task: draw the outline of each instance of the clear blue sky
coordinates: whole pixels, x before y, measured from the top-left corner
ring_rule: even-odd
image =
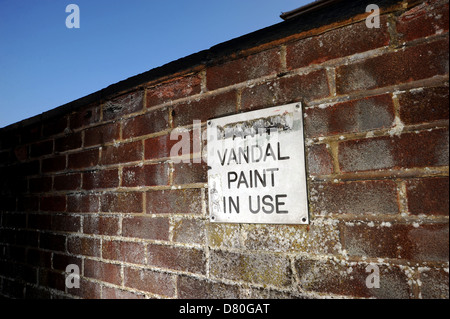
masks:
[[[100,0],[0,0],[0,128],[36,115],[82,97],[125,79],[220,43],[280,22],[279,14],[297,8],[313,1],[309,0]],[[72,3],[80,7],[80,29],[68,29],[65,22],[70,13],[65,12],[66,6]]]

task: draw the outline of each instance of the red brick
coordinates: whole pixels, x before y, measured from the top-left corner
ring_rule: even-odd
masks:
[[[202,161],[201,163],[184,163],[174,164],[173,180],[173,184],[178,185],[196,183],[203,183],[207,182],[207,164]]]
[[[40,202],[40,210],[43,211],[63,212],[66,211],[66,197],[64,196],[47,196],[45,197],[41,197]]]
[[[54,177],[53,188],[53,189],[58,191],[61,190],[76,190],[80,188],[81,184],[81,174],[67,174],[65,175],[58,175]]]
[[[69,116],[70,124],[70,129],[76,129],[96,123],[100,122],[100,106],[95,103],[86,107],[78,109],[73,113]]]
[[[383,137],[343,142],[339,144],[339,161],[342,172],[366,171],[371,170],[399,168],[428,167],[433,166],[448,166],[448,129],[436,129],[438,130],[426,131],[418,133],[408,133],[398,136],[388,137]]]
[[[99,161],[99,150],[97,149],[94,149],[90,150],[84,151],[77,153],[68,155],[68,168],[71,169],[79,169],[92,167],[97,165]]]
[[[102,145],[113,142],[119,139],[120,123],[112,123],[108,124],[89,128],[84,131],[84,147],[88,147],[96,145]]]
[[[53,140],[49,140],[45,141],[36,143],[30,145],[30,157],[42,157],[40,156],[48,155],[53,153]]]
[[[114,236],[119,235],[119,223],[120,225],[119,217],[115,216],[90,215],[89,215],[86,215],[83,219],[83,233],[88,234],[103,235],[110,236]]]
[[[336,69],[336,88],[338,94],[344,94],[356,91],[379,88],[428,78],[440,75],[448,74],[448,39],[447,39],[405,48],[396,52],[392,52],[355,63],[341,66]]]
[[[82,139],[81,132],[76,132],[78,133],[73,133],[69,135],[55,139],[55,152],[62,152],[80,148],[82,145]]]
[[[110,170],[101,170],[91,171],[83,173],[83,184],[82,188],[85,190],[99,189],[106,188],[114,188],[119,186],[119,178],[118,169],[112,169]]]
[[[121,285],[121,266],[116,264],[111,264],[95,260],[86,259],[84,265],[84,276],[87,277],[96,279],[102,281],[107,282],[118,285]]]
[[[169,181],[169,167],[167,163],[156,163],[158,164],[142,165],[144,166],[127,167],[123,168],[122,177],[122,186],[126,187],[147,186],[168,185]]]
[[[45,230],[51,230],[51,214],[53,214],[54,213],[46,214],[38,213],[40,214],[29,214],[27,223],[28,229]]]
[[[380,28],[367,28],[365,21],[347,26],[338,29],[332,30],[320,35],[300,40],[291,44],[287,45],[286,56],[288,69],[294,69],[307,66],[313,64],[319,64],[332,59],[348,56],[385,46],[389,44],[389,33],[387,29],[387,19],[384,15],[380,20]]]
[[[102,287],[102,299],[145,299],[145,295],[138,293],[128,291],[110,287]]]
[[[104,165],[124,163],[138,161],[142,160],[143,152],[143,145],[142,141],[135,141],[137,142],[132,142],[124,144],[120,144],[116,146],[114,145],[103,147],[101,163]]]
[[[392,99],[390,95],[385,94],[377,96],[359,99],[346,102],[338,103],[325,107],[316,107],[305,109],[305,136],[310,137],[325,136],[338,134],[362,132],[377,129],[390,128],[394,120],[394,107]]]
[[[290,76],[270,81],[247,88],[242,91],[241,102],[241,108],[245,110],[255,109],[302,101],[306,102],[317,99],[326,97],[330,95],[327,76],[325,70],[316,70],[307,74]]]
[[[108,101],[103,105],[103,120],[105,121],[120,118],[125,115],[142,111],[144,103],[143,104],[144,93],[143,89],[135,92],[128,93],[121,96]]]
[[[81,220],[79,216],[63,215],[51,215],[51,230],[55,231],[70,232],[78,232],[81,228]]]
[[[357,215],[374,214],[398,214],[397,193],[397,187],[395,182],[391,181],[358,181],[356,182],[324,183],[313,183],[310,190],[311,200],[311,208],[315,213],[324,215],[329,214],[353,214]]]
[[[80,288],[68,288],[67,291],[70,294],[77,297],[85,299],[100,299],[101,297],[102,286],[99,283],[88,280],[86,278],[82,277],[80,279]]]
[[[314,145],[307,147],[307,159],[308,171],[309,175],[323,175],[332,174],[334,170],[333,167],[333,163],[332,158],[326,144],[320,144],[318,145]]]
[[[42,173],[46,173],[53,172],[61,171],[65,170],[66,166],[66,156],[64,155],[62,156],[58,156],[42,160]]]
[[[399,258],[412,261],[443,262],[448,261],[449,255],[449,239],[448,224],[421,224],[417,225],[397,224],[391,224],[383,226],[377,223],[370,227],[364,224],[355,223],[354,225],[347,225],[344,234],[344,247],[350,256],[357,256],[379,258]]]
[[[68,237],[67,244],[67,250],[70,254],[87,256],[96,257],[100,257],[101,253],[100,244],[100,239],[96,238],[72,236],[74,237]]]
[[[414,7],[404,13],[398,18],[397,25],[397,30],[402,40],[408,41],[433,35],[448,32],[449,28],[449,7],[448,2],[444,1],[425,1]]]
[[[153,159],[157,159],[161,158],[170,157],[170,153],[171,149],[179,140],[170,140],[170,134],[167,135],[164,135],[153,138],[146,139],[144,144],[145,150],[145,156],[144,154],[146,160]]]
[[[143,197],[143,193],[135,192],[118,192],[114,193],[105,193],[100,196],[100,212],[110,212],[133,213],[142,213],[143,207],[142,208]]]
[[[279,73],[281,70],[281,61],[278,49],[272,49],[265,51],[253,55],[224,63],[220,65],[209,67],[207,70],[207,86],[208,90],[214,90],[223,87],[243,82],[265,76]]]
[[[151,111],[149,113],[128,119],[123,122],[122,134],[124,139],[141,136],[165,130],[169,128],[168,115],[168,109],[164,108]]]
[[[193,214],[200,215],[202,212],[202,198],[200,189],[181,189],[179,190],[166,190],[150,191],[146,193],[146,213],[151,214]]]
[[[418,89],[406,92],[399,95],[400,109],[400,115],[401,119],[404,124],[417,124],[430,122],[438,120],[449,120],[449,88],[447,87],[438,87]]]
[[[67,211],[70,212],[76,213],[99,212],[99,195],[95,194],[86,194],[78,193],[76,194],[71,194],[67,196]]]
[[[449,299],[449,276],[448,272],[444,269],[435,269],[424,267],[420,269],[420,283],[421,281],[420,289],[421,297],[424,299]]]
[[[201,99],[197,99],[184,103],[176,104],[173,108],[173,124],[175,127],[188,125],[192,125],[194,120],[199,120],[203,122],[207,121],[208,119],[231,114],[236,112],[237,94],[233,89],[232,91],[214,95],[209,95]]]
[[[155,106],[156,105],[166,103],[182,98],[201,93],[201,77],[199,74],[195,74],[195,75],[183,77],[179,77],[153,87],[147,89],[147,107]]]
[[[429,178],[408,180],[406,183],[408,202],[408,208],[410,213],[416,215],[424,214],[425,215],[436,215],[449,216],[449,178],[447,177],[437,178]]]
[[[147,245],[147,259],[149,265],[159,267],[195,273],[206,274],[206,258],[205,253],[201,250],[190,248],[160,245],[152,244]]]
[[[170,297],[175,297],[175,276],[170,274],[159,272],[154,271],[146,269],[138,269],[126,267],[124,270],[124,278],[125,286],[159,295]]]
[[[168,218],[156,218],[148,217],[136,216],[134,217],[127,217],[123,219],[122,224],[122,235],[125,237],[131,237],[148,239],[159,240],[169,240],[169,222]]]
[[[116,261],[120,261],[137,264],[145,264],[145,248],[143,243],[134,242],[118,241],[114,241],[104,240],[102,243],[102,258]]]

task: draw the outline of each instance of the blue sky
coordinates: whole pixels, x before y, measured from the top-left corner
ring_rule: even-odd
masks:
[[[36,115],[82,97],[125,79],[223,42],[260,29],[281,22],[280,14],[312,2],[312,0],[89,0],[0,0],[0,128]],[[70,29],[66,28],[66,6],[72,3],[78,5],[80,12],[80,29]]]

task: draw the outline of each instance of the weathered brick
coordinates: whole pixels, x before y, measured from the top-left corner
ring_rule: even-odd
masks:
[[[311,211],[315,213],[323,215],[332,214],[354,214],[358,215],[373,214],[396,214],[399,212],[397,200],[397,187],[395,182],[391,181],[356,181],[354,182],[324,183],[312,183],[310,190]]]
[[[167,108],[162,108],[160,109],[154,110],[142,115],[127,119],[123,122],[122,133],[124,139],[141,136],[154,133],[165,130],[169,128],[169,116]]]
[[[182,271],[204,274],[206,273],[206,257],[204,252],[198,249],[163,245],[149,244],[147,247],[147,261],[148,265]]]
[[[350,256],[356,256],[380,258],[399,258],[407,260],[421,262],[430,261],[444,262],[448,260],[449,256],[449,241],[448,224],[418,224],[411,225],[407,224],[377,223],[360,223],[356,222],[346,224],[346,228],[343,239],[345,248]]]
[[[411,288],[408,283],[409,277],[397,266],[391,265],[387,266],[383,265],[375,265],[379,270],[379,278],[380,288],[368,288],[366,284],[366,280],[371,273],[365,270],[371,264],[359,263],[345,263],[331,259],[327,260],[313,260],[306,258],[301,258],[296,261],[295,267],[299,278],[299,284],[303,290],[326,293],[332,293],[338,295],[345,295],[355,297],[390,299],[407,299],[411,297],[413,293]]]
[[[127,187],[145,186],[149,186],[168,185],[169,181],[169,167],[167,163],[158,163],[156,164],[152,164],[140,166],[131,167],[127,167],[123,168],[122,175],[122,186]]]
[[[326,144],[321,144],[317,145],[307,146],[308,171],[309,175],[323,175],[332,174],[334,170],[333,167],[333,161],[329,151]]]
[[[400,104],[400,115],[401,121],[405,124],[417,124],[430,122],[438,120],[449,120],[449,88],[447,87],[420,88],[403,93],[398,96]]]
[[[363,132],[376,129],[390,128],[394,120],[394,107],[392,99],[390,95],[385,94],[377,96],[364,98],[335,104],[328,106],[322,106],[305,109],[305,135],[309,137],[326,136],[338,134]]]
[[[194,120],[199,120],[203,122],[216,117],[228,115],[236,112],[237,95],[235,90],[219,94],[210,95],[187,102],[174,105],[172,113],[173,120],[173,124],[175,127],[188,125],[192,125]]]
[[[118,216],[90,215],[86,215],[83,219],[83,233],[88,234],[103,235],[110,236],[114,236],[119,235],[120,227],[120,221]]]
[[[406,187],[408,200],[408,208],[409,212],[415,215],[419,215],[423,214],[428,215],[438,215],[449,216],[449,177],[443,177],[441,178],[428,178],[408,180],[406,183]]]
[[[87,194],[77,193],[75,194],[71,194],[67,196],[67,212],[78,213],[99,212],[99,194]]]
[[[173,236],[173,241],[182,243],[201,244],[205,241],[205,223],[203,220],[191,219],[174,219],[172,228]]]
[[[273,80],[249,87],[242,91],[241,102],[241,108],[245,110],[255,109],[274,106],[284,104],[302,101],[306,102],[317,99],[326,97],[330,95],[327,76],[325,70],[317,70],[306,74],[283,77],[279,79]]]
[[[127,237],[131,237],[148,239],[161,240],[169,240],[169,222],[168,218],[159,218],[149,217],[135,216],[133,217],[129,217],[123,218],[122,225],[122,236]]]
[[[58,191],[61,190],[76,190],[80,188],[81,184],[81,174],[67,174],[65,175],[58,175],[54,177],[53,188],[53,189]]]
[[[148,292],[159,295],[170,297],[175,297],[175,276],[170,274],[155,271],[146,269],[139,269],[135,268],[125,267],[124,270],[124,278],[125,286]]]
[[[119,289],[118,288],[108,287],[106,287],[106,286],[102,288],[102,298],[105,299],[145,299],[145,296],[142,294]]]
[[[143,154],[143,146],[142,141],[134,141],[136,142],[124,143],[126,144],[113,145],[104,147],[102,151],[102,155],[101,164],[106,165],[132,162],[142,160]]]
[[[70,154],[68,156],[68,168],[71,169],[80,169],[87,168],[95,166],[99,163],[99,150],[97,149],[93,149],[91,150],[83,151],[78,153]]]
[[[94,104],[81,108],[69,115],[70,127],[72,129],[76,129],[96,123],[100,122],[100,107],[96,102]]]
[[[101,253],[100,244],[101,240],[98,238],[86,237],[72,236],[67,238],[67,250],[70,254],[87,256],[94,257],[100,257]]]
[[[100,195],[100,212],[110,212],[133,213],[141,213],[143,209],[142,205],[143,199],[143,193],[137,192],[119,192],[115,193],[107,193]]]
[[[420,294],[423,299],[449,299],[449,275],[447,271],[443,269],[435,269],[427,267],[419,267],[420,275]]]
[[[139,112],[143,109],[144,102],[143,100],[144,94],[143,90],[139,90],[134,92],[125,94],[121,96],[105,102],[103,106],[103,119],[104,121],[116,119],[128,114]]]
[[[67,266],[71,264],[73,264],[77,265],[80,269],[81,271],[82,267],[82,259],[78,257],[66,255],[64,254],[55,253],[54,252],[52,261],[53,263],[53,269],[61,271],[66,271]]]
[[[150,191],[146,193],[146,214],[195,214],[200,215],[202,212],[202,198],[200,189],[181,189],[179,190],[160,190]]]
[[[80,148],[82,145],[82,139],[81,132],[76,132],[78,133],[73,133],[69,135],[55,139],[55,152],[62,152]]]
[[[448,74],[449,70],[448,59],[448,39],[422,44],[416,46],[408,47],[403,50],[388,53],[351,64],[339,66],[336,70],[336,89],[338,94],[344,94],[356,91],[374,89],[428,78],[440,75]]]
[[[402,40],[407,41],[448,32],[449,28],[449,7],[448,2],[444,1],[423,1],[423,2],[405,12],[398,19],[397,24],[397,30]]]
[[[53,215],[52,213],[51,218],[51,230],[55,231],[70,232],[78,232],[81,228],[81,220],[79,216],[65,215]]]
[[[84,131],[84,147],[88,147],[96,145],[102,145],[113,142],[119,139],[120,127],[120,123],[112,123],[104,125],[89,128]]]
[[[137,264],[145,264],[145,247],[143,243],[135,242],[117,241],[107,240],[103,240],[102,245],[102,258],[116,261],[120,261]]]
[[[67,292],[71,295],[76,296],[83,299],[100,299],[101,295],[102,287],[100,283],[94,282],[85,278],[86,277],[81,277],[80,280],[80,287],[78,288],[67,288]]]
[[[83,182],[82,189],[87,190],[99,189],[106,188],[114,188],[119,186],[119,178],[118,169],[111,169],[109,170],[101,170],[91,171],[83,173]]]
[[[118,285],[120,285],[122,280],[121,279],[121,265],[106,263],[101,261],[86,259],[84,263],[84,276],[87,277]]]
[[[152,138],[147,139],[144,144],[145,150],[145,156],[144,154],[146,160],[153,159],[157,159],[161,158],[170,157],[171,148],[179,141],[170,139],[170,134],[167,135],[164,135]]]
[[[239,83],[269,75],[278,74],[281,70],[281,61],[278,49],[272,49],[270,50],[264,51],[242,58],[223,63],[223,64],[212,66],[207,69],[207,86],[208,90],[214,90],[223,87]]]
[[[173,180],[173,184],[178,185],[194,183],[203,183],[207,182],[207,164],[203,161],[200,163],[182,163],[174,164]]]
[[[185,299],[240,299],[239,287],[236,285],[232,285],[216,282],[210,280],[194,278],[186,276],[179,276],[177,283],[178,298]]]
[[[223,278],[231,280],[244,281],[259,284],[266,284],[281,287],[286,287],[291,284],[292,276],[289,259],[287,257],[270,254],[244,254],[233,252],[211,250],[210,253],[210,275],[214,278]]]
[[[448,137],[448,129],[437,129],[435,130],[401,134],[400,136],[389,136],[367,139],[347,141],[339,144],[339,161],[341,170],[344,172],[376,170],[380,169],[401,168],[426,167],[433,166],[447,166],[449,158]]]
[[[329,31],[321,35],[303,39],[287,45],[286,55],[288,69],[293,69],[307,66],[313,64],[319,64],[332,59],[343,57],[375,49],[389,44],[389,35],[386,16],[382,16],[380,20],[380,28],[367,28],[365,21]]]
[[[178,77],[167,82],[151,87],[147,89],[147,107],[149,107],[173,101],[182,98],[190,96],[197,94],[201,92],[201,74],[191,75],[182,77]]]

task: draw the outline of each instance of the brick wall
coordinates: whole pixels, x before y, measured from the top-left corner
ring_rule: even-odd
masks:
[[[448,1],[381,1],[382,14],[380,29],[368,29],[365,24],[365,2],[361,1],[359,13],[344,4],[334,11],[327,8],[307,14],[306,21],[316,21],[306,26],[296,19],[210,49],[131,79],[43,115],[0,130],[0,296],[17,298],[319,298],[323,297],[428,298],[448,298],[449,223],[448,174],[449,151],[448,128]],[[179,163],[170,156],[171,147],[178,141],[169,139],[175,129],[195,135],[193,120],[202,120],[202,131],[209,118],[288,103],[302,101],[304,108],[310,217],[311,225],[210,224],[207,204],[207,164],[192,160],[202,156],[191,144],[191,163]],[[67,288],[65,284],[66,268],[70,264],[78,264],[81,274],[80,288]],[[368,265],[379,267],[380,288],[367,288]],[[292,188],[301,181],[292,180]]]

